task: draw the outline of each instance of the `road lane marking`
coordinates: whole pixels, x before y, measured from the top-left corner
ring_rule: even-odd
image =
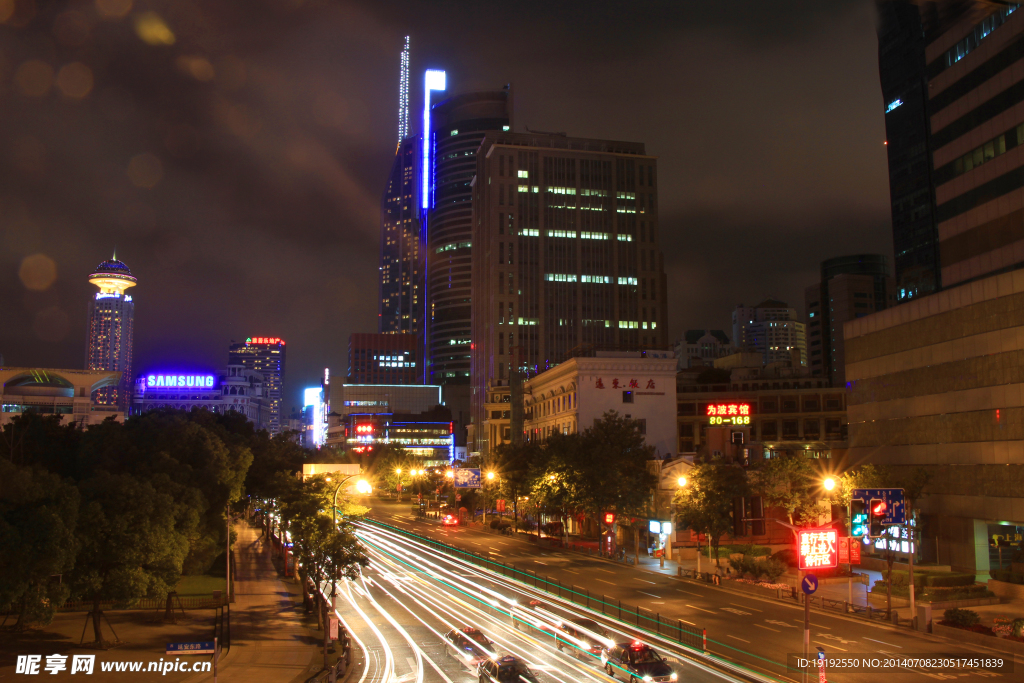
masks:
[[[765,619],[766,623],[771,623],[771,624],[786,628],[796,628],[793,626],[785,622],[777,620],[773,620]]]
[[[873,641],[874,642],[883,644],[902,649],[902,646],[900,646],[882,641],[875,640],[870,638],[864,637],[864,639]]]
[[[731,604],[738,607],[743,607],[747,609],[751,609],[758,612],[760,612],[763,610],[758,610],[747,605],[743,605],[735,603],[729,603]]]
[[[578,572],[578,571],[566,568],[563,568],[563,571],[569,572],[571,573],[578,574],[581,572]]]
[[[704,597],[700,594],[694,593],[689,591],[681,590],[683,589],[676,589],[679,593],[680,592],[698,597]]]
[[[661,599],[659,598],[662,596],[659,596],[642,591],[638,590],[637,592],[657,598]]]
[[[652,585],[656,585],[656,583],[655,582],[649,581],[635,577],[633,577],[637,580],[644,581],[642,582],[648,583]]]
[[[748,616],[752,613],[729,607],[725,607],[720,609],[724,611],[728,611],[728,612],[743,616]]]
[[[749,644],[751,641],[746,640],[732,635],[727,635],[727,637],[733,638]]]
[[[687,604],[686,606],[702,611],[713,614],[717,614],[713,611]]]
[[[810,625],[818,628],[822,628],[826,629],[831,630],[831,627],[829,627],[813,623],[810,624]],[[803,623],[805,621],[802,619],[796,619],[792,620],[795,621],[799,623]]]
[[[535,563],[538,563],[544,565],[548,565],[546,564],[548,563],[537,560],[534,560]]]
[[[839,651],[847,652],[848,650],[839,647],[834,645],[822,643],[819,641],[815,641],[814,640],[815,644],[820,645],[824,647],[828,647],[832,649],[841,650]]]
[[[680,621],[687,624],[695,626],[697,625],[693,622],[690,622],[684,619],[677,619]]]
[[[781,631],[774,629],[758,624],[754,624],[754,626],[758,627],[778,633],[781,633]]]
[[[594,579],[597,581],[605,583],[611,585],[615,586],[618,585],[611,582],[600,579]]]
[[[598,567],[594,567],[594,569],[598,571],[602,571],[608,573],[615,573],[611,571],[603,568]]]

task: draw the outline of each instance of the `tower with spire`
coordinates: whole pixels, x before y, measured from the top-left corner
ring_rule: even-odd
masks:
[[[96,286],[99,291],[93,294],[89,302],[88,337],[85,366],[87,370],[119,371],[123,374],[118,385],[97,390],[94,403],[126,411],[129,403],[132,382],[133,332],[134,304],[133,298],[125,292],[136,284],[136,280],[127,265],[117,259],[115,250],[112,259],[103,261],[89,277],[89,283]]]

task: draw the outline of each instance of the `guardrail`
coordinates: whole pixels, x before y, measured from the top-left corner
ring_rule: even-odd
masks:
[[[173,609],[213,609],[220,608],[227,604],[227,597],[222,595],[218,598],[201,596],[175,597],[173,604]],[[102,611],[157,609],[164,609],[166,605],[166,598],[142,598],[128,606],[110,601],[100,601],[99,606]],[[56,610],[60,612],[92,611],[94,607],[93,601],[67,601]]]

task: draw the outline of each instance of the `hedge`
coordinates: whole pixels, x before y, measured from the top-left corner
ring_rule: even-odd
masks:
[[[914,575],[914,584],[916,589],[927,587],[945,587],[972,586],[977,582],[975,574],[959,573],[931,572],[916,571]],[[909,572],[904,570],[893,570],[891,574],[893,587],[901,586],[905,588],[909,586]]]
[[[992,597],[994,595],[983,585],[936,587],[926,586],[920,589],[915,589],[915,597],[921,601],[938,602]],[[892,594],[898,597],[909,598],[909,587],[905,585],[900,586],[894,584],[892,588]],[[877,595],[886,595],[886,582],[876,580],[871,592]]]
[[[770,548],[764,546],[750,545],[723,545],[719,546],[719,556],[726,559],[731,554],[741,554],[753,557],[768,557],[771,553]],[[700,552],[703,556],[708,557],[709,550],[707,545],[700,545]],[[712,558],[715,550],[711,547]]]
[[[996,580],[1020,585],[1024,585],[1024,573],[1014,572],[1010,570],[991,570],[990,573],[991,577]]]

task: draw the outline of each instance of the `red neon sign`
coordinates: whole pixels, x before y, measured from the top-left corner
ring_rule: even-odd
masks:
[[[707,407],[707,416],[749,416],[751,413],[749,404],[727,403],[720,404],[709,404]]]
[[[603,516],[603,520],[605,525],[611,525],[615,523],[616,515],[612,512],[606,512]]]
[[[356,430],[357,434],[373,434],[373,424],[361,424],[356,426]]]
[[[799,542],[798,547],[799,569],[835,568],[838,564],[838,537],[836,529],[808,529],[798,531]]]
[[[246,340],[246,344],[258,344],[275,345],[273,344],[285,345],[285,341],[283,339],[275,337],[251,337]]]

